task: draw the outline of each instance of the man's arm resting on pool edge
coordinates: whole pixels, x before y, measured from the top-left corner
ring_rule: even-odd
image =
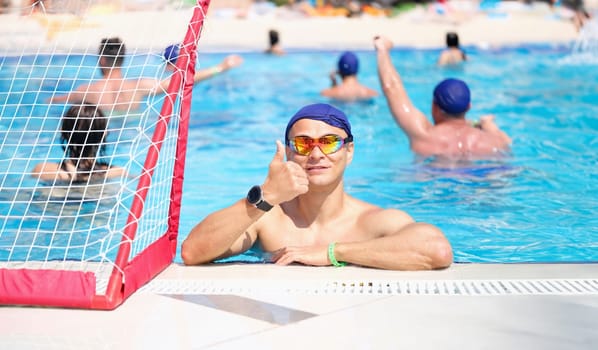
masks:
[[[364,216],[357,225],[361,227],[366,227],[369,232],[377,232],[373,238],[366,238],[360,241],[345,242],[341,240],[335,242],[334,256],[337,261],[349,263],[362,266],[393,270],[428,270],[449,267],[453,260],[452,249],[449,242],[438,228],[430,224],[413,222],[412,218],[405,212],[395,209],[377,210]],[[332,264],[328,254],[328,245],[320,245],[297,247],[286,247],[275,252],[272,257],[273,261],[281,265],[287,265],[295,262],[315,266],[328,266]]]
[[[195,265],[207,263],[217,259],[239,254],[249,249],[257,239],[257,234],[255,230],[250,229],[251,225],[257,221],[265,212],[252,206],[243,198],[227,208],[215,212],[209,215],[192,229],[188,236],[184,241],[182,245],[181,254],[183,261],[186,265]]]
[[[334,251],[336,260],[348,262],[356,265],[393,270],[426,270],[446,268],[452,264],[453,257],[450,245],[439,229],[432,225],[423,223],[411,223],[402,228],[397,234],[385,236],[361,242],[337,243]]]

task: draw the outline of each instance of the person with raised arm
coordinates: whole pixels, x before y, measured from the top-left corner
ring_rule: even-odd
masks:
[[[393,43],[385,36],[375,36],[374,45],[377,52],[378,75],[380,83],[392,115],[396,122],[408,137],[412,151],[423,157],[438,156],[456,159],[473,159],[486,158],[504,155],[510,151],[511,138],[494,123],[494,115],[483,116],[477,124],[466,119],[466,114],[470,109],[470,89],[463,80],[451,78],[445,79],[436,85],[433,93],[432,104],[432,117],[433,123],[429,121],[425,114],[414,105],[409,97],[400,75],[391,61],[390,52]]]
[[[161,80],[150,78],[125,79],[122,68],[126,53],[126,47],[119,37],[102,39],[99,48],[99,59],[98,64],[103,78],[90,83],[78,86],[75,90],[63,95],[55,95],[49,99],[49,103],[65,103],[70,104],[83,103],[97,105],[105,111],[122,111],[137,110],[140,104],[147,95],[165,93],[170,83],[170,76]],[[242,57],[235,55],[229,55],[220,64],[213,67],[198,70],[193,77],[195,83],[205,80],[230,69],[239,66],[242,62]],[[174,72],[176,60],[179,54],[178,44],[167,47],[164,53],[164,58],[166,62],[166,71]]]

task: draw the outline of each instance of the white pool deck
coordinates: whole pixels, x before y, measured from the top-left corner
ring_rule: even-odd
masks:
[[[113,311],[97,311],[27,307],[0,307],[0,349],[314,349],[598,349],[598,264],[455,264],[446,270],[419,272],[388,271],[355,267],[334,267],[279,266],[268,264],[239,264],[190,267],[173,264]]]

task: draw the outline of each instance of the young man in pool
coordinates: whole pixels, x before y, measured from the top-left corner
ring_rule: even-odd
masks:
[[[331,87],[328,88],[321,91],[321,95],[330,98],[343,101],[349,101],[366,100],[371,99],[377,96],[378,92],[361,84],[358,80],[357,76],[359,65],[358,57],[352,52],[348,51],[341,55],[337,63],[337,70],[330,73]],[[340,83],[338,83],[336,78],[337,74],[341,79]]]
[[[417,270],[448,268],[453,259],[451,246],[441,231],[433,225],[416,222],[405,212],[395,209],[384,209],[352,197],[344,191],[343,173],[353,158],[354,146],[350,123],[343,112],[328,104],[314,104],[303,107],[290,119],[285,132],[285,147],[279,140],[264,183],[252,187],[246,196],[230,206],[209,215],[192,229],[182,246],[182,259],[186,265],[200,264],[242,253],[256,244],[266,252],[272,253],[272,261],[281,265],[296,263],[317,266],[341,266],[346,263],[376,268],[399,270]]]
[[[89,84],[84,84],[68,94],[54,96],[50,99],[50,103],[85,103],[97,105],[107,113],[113,110],[122,111],[137,110],[141,102],[147,95],[165,93],[170,82],[170,77],[160,80],[144,78],[138,79],[125,79],[122,71],[122,67],[127,49],[119,37],[102,39],[99,49],[99,66],[102,75],[101,79]],[[241,57],[234,55],[229,55],[218,65],[210,68],[199,70],[195,73],[194,79],[195,83],[209,78],[243,63]],[[174,65],[179,54],[178,46],[168,46],[164,54],[167,63],[166,70],[172,72],[176,69]]]
[[[470,91],[465,82],[457,79],[445,79],[437,85],[434,91],[432,105],[432,117],[434,124],[430,122],[424,114],[412,104],[399,74],[392,63],[389,52],[392,47],[392,43],[387,37],[377,36],[374,40],[374,45],[377,51],[378,74],[381,85],[392,115],[398,124],[408,137],[411,149],[417,154],[425,157],[434,156],[446,157],[452,159],[473,159],[486,158],[503,154],[510,150],[511,139],[494,122],[494,116],[488,115],[481,118],[477,125],[465,119],[465,114],[470,110]]]

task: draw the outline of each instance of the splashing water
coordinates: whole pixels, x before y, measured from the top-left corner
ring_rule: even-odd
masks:
[[[561,62],[567,64],[588,64],[593,65],[598,64],[598,20],[594,16],[590,21],[586,22],[573,46],[571,55],[563,59]]]

